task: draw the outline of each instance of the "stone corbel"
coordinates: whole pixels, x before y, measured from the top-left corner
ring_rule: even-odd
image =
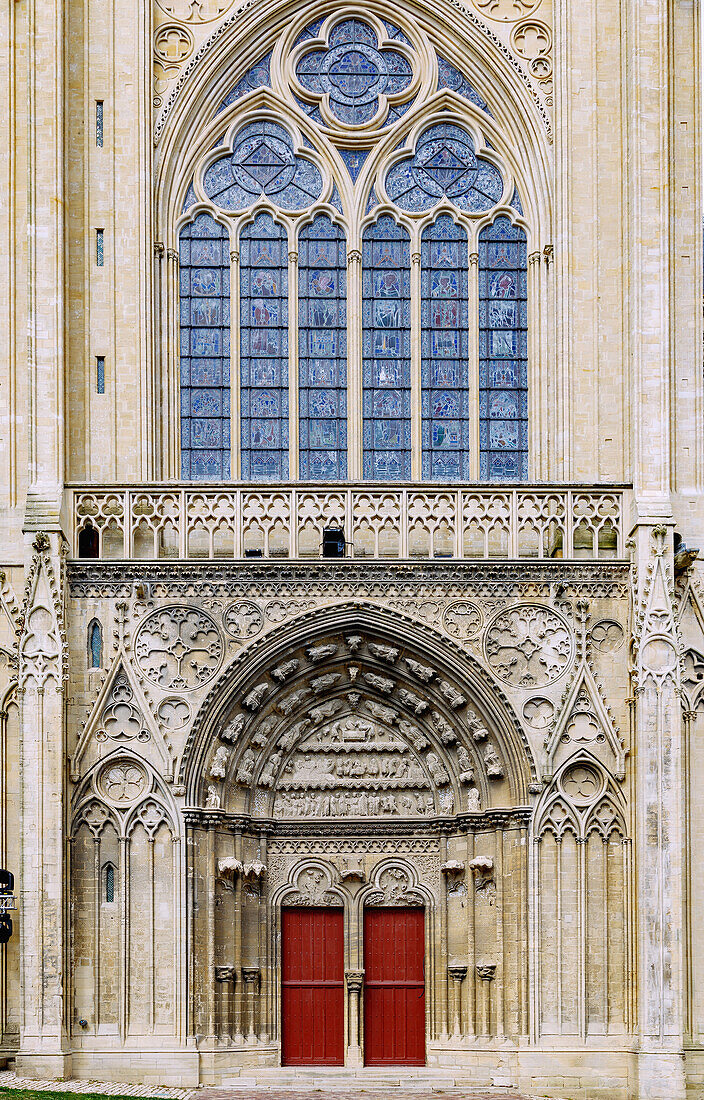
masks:
[[[349,867],[341,870],[339,874],[341,882],[352,882],[364,883],[366,880],[366,874],[363,868],[359,867]]]
[[[494,861],[490,857],[484,856],[478,856],[471,860],[468,865],[472,873],[474,880],[475,892],[479,895],[485,896],[491,906],[493,905],[496,897],[496,884],[494,874]]]
[[[253,882],[259,881],[266,877],[267,873],[267,866],[259,860],[254,860],[244,864],[242,870],[243,878],[248,881]]]
[[[233,889],[236,878],[243,873],[243,865],[241,861],[234,857],[225,857],[218,860],[217,869],[217,876],[219,881],[224,885],[226,889]]]

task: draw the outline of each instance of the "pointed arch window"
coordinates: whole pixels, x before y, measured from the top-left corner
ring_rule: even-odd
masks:
[[[241,471],[244,480],[287,480],[289,443],[288,374],[288,253],[286,229],[268,214],[261,214],[240,233],[240,393]]]
[[[363,473],[367,479],[395,481],[409,479],[411,475],[410,283],[410,240],[408,231],[387,214],[364,231],[362,255],[363,325]]]
[[[421,28],[405,31],[377,17],[333,13],[284,30],[285,40],[244,64],[217,107],[224,126],[214,146],[210,131],[199,160],[184,179],[178,206],[193,213],[180,232],[181,476],[186,480],[301,481],[521,481],[528,477],[528,288],[526,219],[509,149],[500,147],[499,124],[454,57],[436,55],[436,74],[429,82],[418,59],[432,45]],[[448,109],[439,121],[430,96],[448,96]],[[491,142],[483,129],[486,118],[493,118]]]
[[[181,476],[187,480],[224,480],[230,477],[230,250],[228,231],[209,214],[203,212],[181,229],[179,256],[180,260]]]
[[[102,667],[102,661],[103,639],[101,624],[95,619],[90,624],[88,630],[88,659],[89,668],[98,668]]]
[[[313,223],[300,230],[298,251],[299,311],[299,474],[302,480],[328,480],[345,479],[347,475],[347,332],[346,249],[344,232],[326,216],[318,216]]]
[[[115,899],[116,878],[115,873],[115,866],[111,863],[106,863],[103,869],[103,901],[108,904],[114,903]]]

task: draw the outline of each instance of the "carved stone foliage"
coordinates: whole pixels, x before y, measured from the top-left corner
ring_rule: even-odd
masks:
[[[191,607],[175,606],[160,609],[149,615],[138,630],[134,646],[137,663],[143,675],[154,685],[170,690],[189,690],[206,684],[215,674],[220,666],[224,650],[222,638],[214,621],[205,611]]]
[[[485,652],[488,663],[502,681],[514,687],[546,687],[559,678],[568,668],[573,658],[574,649],[572,635],[567,623],[551,609],[537,605],[520,605],[501,612],[490,623],[485,638]]]

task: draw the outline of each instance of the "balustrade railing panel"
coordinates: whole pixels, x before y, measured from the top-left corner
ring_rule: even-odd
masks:
[[[73,525],[73,556],[117,560],[285,558],[300,559],[321,558],[324,529],[335,528],[345,532],[345,559],[426,559],[503,560],[526,559],[617,559],[625,557],[623,521],[625,487],[506,487],[344,484],[329,487],[296,483],[289,486],[273,485],[94,487],[74,486],[69,489]]]

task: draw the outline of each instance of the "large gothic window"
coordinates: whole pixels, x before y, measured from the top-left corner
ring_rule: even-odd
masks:
[[[528,239],[509,147],[502,148],[488,105],[456,63],[437,53],[419,28],[404,29],[360,11],[334,14],[308,25],[291,22],[277,42],[232,73],[231,90],[212,107],[207,138],[182,183],[180,232],[181,477],[190,480],[301,481],[516,481],[528,478]]]

